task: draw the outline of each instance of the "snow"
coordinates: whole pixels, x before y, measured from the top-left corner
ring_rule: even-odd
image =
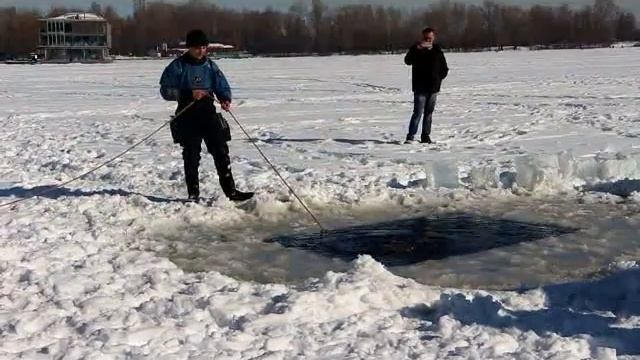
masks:
[[[98,15],[91,13],[79,12],[75,12],[73,13],[69,13],[61,15],[57,17],[51,18],[54,20],[72,20],[93,21],[104,21],[106,20],[102,17]]]
[[[637,245],[640,226],[640,162],[637,48],[448,55],[451,68],[434,117],[434,145],[401,145],[412,106],[408,71],[399,56],[221,60],[219,64],[235,87],[235,114],[331,232],[320,239],[313,224],[232,123],[234,139],[230,144],[238,187],[259,190],[256,206],[236,207],[220,192],[211,158],[203,155],[200,190],[213,198],[211,206],[179,203],[185,193],[180,155],[167,130],[113,164],[79,182],[0,211],[0,358],[139,359],[406,359],[640,359],[640,251]],[[100,65],[0,66],[0,122],[6,130],[0,133],[0,203],[68,179],[123,150],[167,120],[174,106],[159,99],[157,81],[166,61],[131,61]]]

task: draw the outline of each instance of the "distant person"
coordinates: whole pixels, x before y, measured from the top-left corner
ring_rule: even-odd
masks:
[[[241,192],[236,189],[231,170],[231,165],[227,143],[230,139],[228,126],[217,112],[213,100],[214,93],[220,102],[223,110],[227,111],[231,108],[232,94],[229,85],[223,73],[207,55],[209,42],[205,33],[200,30],[192,30],[187,35],[186,44],[189,49],[186,53],[174,60],[164,71],[160,81],[162,96],[166,101],[178,101],[177,113],[195,101],[195,104],[171,124],[171,130],[174,141],[182,146],[185,176],[189,201],[198,202],[200,198],[199,181],[199,169],[201,146],[203,139],[209,153],[213,156],[222,190],[231,201],[242,201],[250,199],[255,194],[248,192]]]
[[[412,66],[412,89],[414,93],[414,109],[410,122],[405,144],[415,143],[415,139],[422,116],[425,118],[422,125],[421,142],[423,143],[432,144],[431,136],[432,117],[436,104],[437,96],[441,88],[442,81],[447,77],[449,70],[443,51],[435,42],[436,34],[435,30],[431,28],[425,28],[422,33],[422,40],[410,48],[405,58],[405,64]]]

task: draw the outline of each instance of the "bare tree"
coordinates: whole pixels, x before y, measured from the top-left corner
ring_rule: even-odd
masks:
[[[418,39],[420,30],[428,25],[436,28],[445,46],[455,48],[478,48],[492,46],[598,44],[606,44],[614,39],[625,40],[640,39],[635,16],[631,13],[622,11],[613,0],[594,0],[591,6],[575,9],[566,5],[556,6],[535,5],[529,8],[505,5],[498,0],[484,1],[482,5],[467,5],[457,0],[439,0],[420,11],[407,11],[396,8],[366,5],[348,5],[330,8],[321,0],[294,0],[288,11],[237,11],[219,8],[206,0],[190,0],[186,3],[152,2],[145,8],[126,18],[120,17],[112,7],[101,7],[96,0],[91,5],[90,10],[101,14],[112,24],[113,53],[143,55],[165,43],[177,46],[189,29],[200,28],[206,31],[214,41],[228,43],[257,54],[275,53],[342,52],[372,52],[404,49]],[[0,8],[0,52],[28,52],[34,50],[37,44],[39,14],[10,8]],[[66,12],[83,10],[53,7],[44,16],[57,16]]]
[[[615,23],[618,17],[620,10],[614,0],[595,0],[593,8],[593,13],[594,37],[600,42],[605,42],[613,40],[615,33]]]
[[[33,11],[19,11],[14,7],[0,9],[0,52],[4,52],[19,55],[24,55],[34,51],[38,42],[39,30],[39,20],[40,14]]]
[[[627,41],[636,40],[635,34],[637,30],[636,29],[636,18],[634,14],[630,12],[622,12],[618,17],[616,22],[615,33],[615,39],[622,41]]]
[[[314,51],[319,52],[324,51],[326,47],[326,43],[322,41],[323,36],[326,36],[324,22],[325,13],[327,9],[322,0],[312,0],[311,18],[313,29],[314,47]]]
[[[93,1],[90,6],[88,10],[89,10],[89,12],[100,15],[102,15],[102,6],[96,2],[94,1]]]

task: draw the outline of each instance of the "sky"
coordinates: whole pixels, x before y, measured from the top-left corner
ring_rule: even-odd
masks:
[[[92,0],[0,0],[0,7],[5,6],[15,6],[45,10],[55,5],[74,7],[87,8]],[[243,8],[262,9],[268,6],[285,9],[294,2],[291,0],[212,0],[210,1],[226,7],[237,8]],[[423,7],[431,1],[425,0],[395,0],[391,2],[387,0],[325,0],[325,3],[332,5],[339,5],[357,3],[368,3],[380,5],[387,5],[391,3],[395,6],[414,7]],[[525,5],[539,4],[554,5],[565,3],[578,6],[593,3],[593,0],[567,0],[563,1],[543,0],[499,0],[499,2],[512,4]],[[129,15],[132,11],[132,0],[95,0],[99,3],[105,5],[113,5],[121,15]],[[618,4],[627,9],[632,10],[638,15],[640,15],[640,0],[618,0]],[[483,0],[457,0],[468,3],[482,3]],[[178,2],[186,0],[163,0],[166,2]]]

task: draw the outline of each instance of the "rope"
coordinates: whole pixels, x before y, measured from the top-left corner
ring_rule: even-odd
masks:
[[[281,174],[273,163],[269,159],[260,148],[255,141],[249,134],[238,120],[231,110],[226,110],[230,115],[248,139],[253,145],[265,161],[272,169],[282,182],[288,189],[290,192],[297,200],[308,214],[318,226],[322,233],[328,232],[318,219],[290,185]]]
[[[148,135],[125,150],[98,166],[90,170],[67,181],[35,193],[29,194],[28,196],[0,205],[1,208],[7,207],[33,198],[47,194],[61,188],[87,176],[112,163],[143,143],[151,138],[160,131],[183,114],[196,103],[193,101],[174,116],[171,120],[167,121]]]
[[[41,191],[30,194],[28,196],[0,205],[0,209],[6,207],[20,203],[35,197],[41,196],[50,193],[85,177],[114,162],[143,143],[147,141],[164,128],[179,117],[197,102],[193,101],[179,112],[170,120],[166,122],[146,136],[128,148],[105,162],[96,167],[69,180]],[[323,233],[327,231],[318,219],[290,185],[260,148],[255,141],[249,134],[231,111],[227,110],[235,122],[253,145],[265,161],[272,169],[282,182],[286,186],[290,192],[297,200],[308,214],[318,226]]]

